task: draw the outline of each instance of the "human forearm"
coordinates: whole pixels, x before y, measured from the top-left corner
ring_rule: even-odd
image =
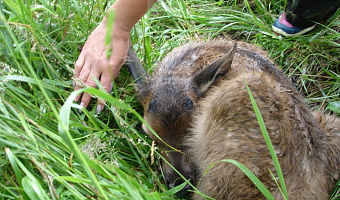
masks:
[[[111,10],[115,10],[115,25],[119,27],[121,29],[126,31],[130,31],[135,24],[139,21],[148,10],[157,0],[118,0],[108,9]],[[107,15],[104,19],[105,21],[106,19]]]

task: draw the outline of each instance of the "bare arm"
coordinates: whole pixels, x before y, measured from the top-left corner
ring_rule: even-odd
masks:
[[[127,31],[130,31],[132,28],[152,6],[156,1],[157,0],[117,0],[114,4],[109,10],[114,9],[116,10],[116,21],[118,26]]]
[[[110,10],[115,9],[115,15],[111,38],[111,44],[112,54],[110,58],[107,58],[105,43],[107,14],[97,28],[93,31],[87,40],[75,64],[75,77],[80,79],[81,82],[90,87],[96,87],[95,80],[100,79],[100,83],[108,93],[112,88],[112,82],[118,73],[125,61],[128,49],[130,32],[132,28],[156,1],[157,0],[118,0],[108,9]],[[81,97],[81,101],[80,105],[87,107],[91,99],[90,95],[85,92],[82,96],[78,95],[74,101],[78,101]],[[100,113],[104,107],[104,102],[98,101],[97,109],[97,113]],[[74,91],[78,90],[82,88],[80,85],[76,85]]]

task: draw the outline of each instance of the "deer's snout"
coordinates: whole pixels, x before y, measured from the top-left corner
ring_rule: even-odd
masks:
[[[179,185],[180,185],[188,180],[191,184],[195,184],[195,172],[194,167],[189,158],[187,154],[178,152],[172,152],[170,153],[166,153],[165,157],[172,166],[173,167],[170,166],[165,162],[162,163],[162,167],[164,174],[165,182],[168,189],[171,189]],[[177,194],[178,197],[184,197],[190,193],[187,192],[193,188],[188,184],[185,184],[187,185],[180,191]],[[184,179],[172,168],[174,168],[186,179]]]

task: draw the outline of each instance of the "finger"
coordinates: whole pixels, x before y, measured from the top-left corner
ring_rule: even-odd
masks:
[[[112,89],[112,81],[111,76],[107,73],[103,74],[102,74],[101,78],[100,83],[107,93],[110,93]],[[97,100],[97,104],[96,113],[99,114],[100,114],[103,109],[104,109],[105,101],[99,99]]]
[[[95,80],[99,80],[98,79],[100,75],[96,70],[92,70],[94,71],[89,75],[87,80],[85,84],[87,87],[91,87],[95,88],[96,87],[96,83]],[[90,94],[86,93],[84,93],[81,100],[81,104],[84,104],[81,106],[84,106],[86,108],[90,102],[90,101],[92,97]]]
[[[84,58],[83,53],[82,51],[78,58],[75,64],[75,70],[74,68],[75,72],[75,76],[78,77],[79,77],[81,69],[83,68],[85,61],[85,56]]]
[[[108,72],[102,74],[101,77],[100,83],[107,93],[110,93],[112,90],[113,85],[113,81],[117,76],[119,71],[123,64],[125,60],[124,58],[122,59],[120,59],[119,62],[112,61],[112,59],[108,62],[108,66],[109,66]],[[98,99],[97,102],[96,114],[100,114],[102,110],[103,110],[105,105],[105,101]]]
[[[83,67],[79,73],[79,77],[78,75],[79,79],[83,82],[81,83],[85,83],[88,79],[91,71],[91,67],[90,64],[85,63]]]
[[[79,94],[79,96],[78,94],[74,100],[76,102],[78,102],[81,96],[81,94]],[[82,88],[82,87],[78,85],[76,86],[75,87],[74,91],[76,91]]]
[[[80,104],[82,107],[86,108],[90,102],[90,101],[92,97],[91,95],[87,93],[83,93]]]
[[[87,80],[90,73],[89,65],[85,64],[83,68],[82,66],[82,69],[79,73],[79,78],[82,83],[83,83]],[[77,84],[74,82],[73,84],[75,88],[74,91],[76,91],[82,88],[82,86]],[[80,93],[74,100],[76,103],[80,99],[81,95]]]
[[[74,77],[78,78],[81,70],[83,67],[85,60],[85,56],[84,58],[83,53],[82,51],[74,65]],[[74,79],[73,78],[72,86],[75,87],[76,87],[76,83]]]

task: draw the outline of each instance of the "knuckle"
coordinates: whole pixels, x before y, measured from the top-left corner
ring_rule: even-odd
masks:
[[[77,60],[74,65],[76,70],[77,69],[78,69],[82,67],[80,62],[81,61]]]
[[[89,70],[87,69],[82,69],[80,72],[79,78],[82,80],[86,80],[89,74]]]
[[[86,86],[91,87],[96,87],[96,82],[91,78],[87,80],[86,85]]]

